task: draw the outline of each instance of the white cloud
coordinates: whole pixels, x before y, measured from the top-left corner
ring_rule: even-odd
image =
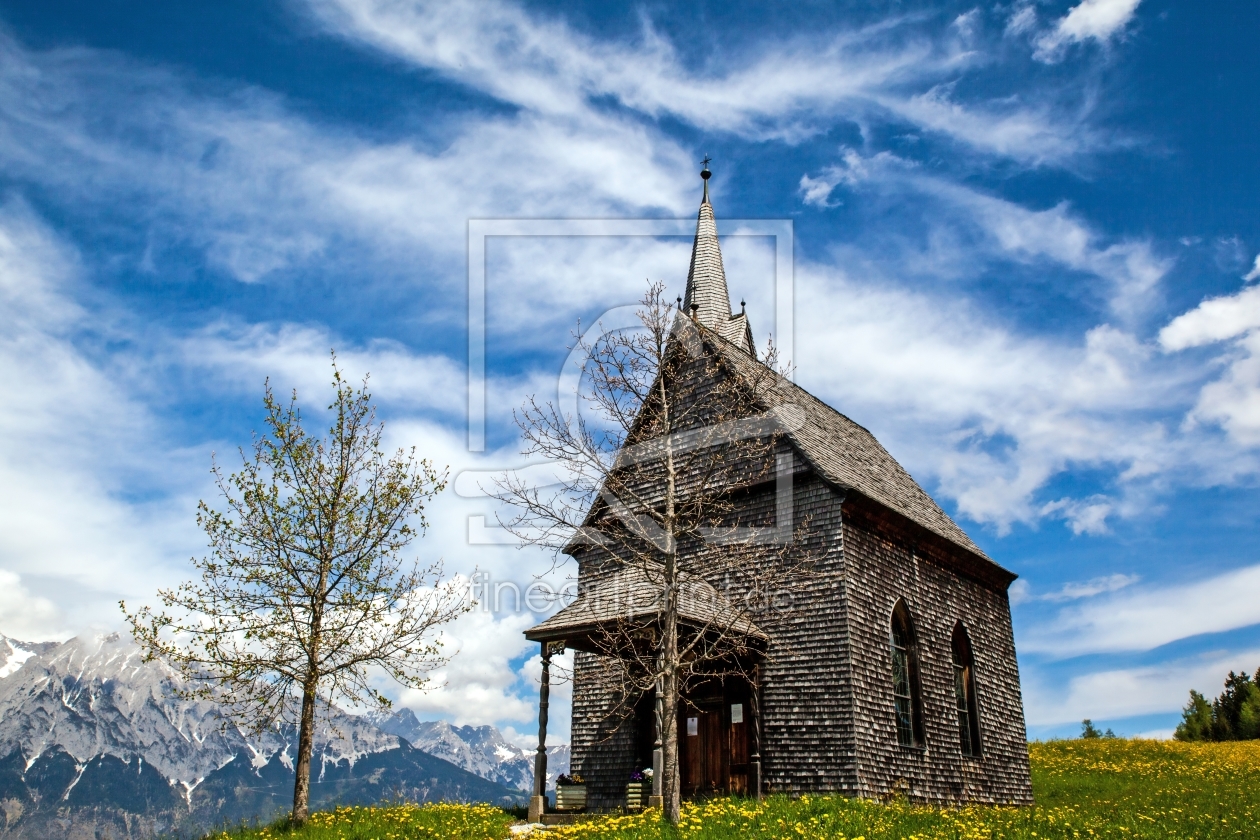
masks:
[[[514,721],[523,723],[537,716],[537,708],[513,690],[518,677],[509,665],[510,661],[524,653],[531,645],[521,633],[539,620],[530,612],[495,614],[475,608],[446,627],[442,635],[446,654],[458,651],[449,664],[429,675],[435,687],[430,691],[405,690],[400,694],[399,704],[412,709],[422,716],[437,716],[450,720],[457,725],[482,724],[488,721]]]
[[[64,632],[65,619],[54,603],[46,598],[35,596],[22,585],[20,576],[8,570],[0,569],[0,633],[24,641],[42,641],[52,639],[63,639],[72,634]]]
[[[1107,244],[1101,243],[1102,235],[1074,214],[1065,202],[1044,210],[1030,210],[1011,202],[939,180],[920,178],[919,182],[923,190],[932,192],[969,211],[975,223],[985,230],[1003,252],[1018,260],[1048,259],[1073,270],[1087,272],[1108,281],[1110,288],[1107,295],[1112,312],[1124,320],[1132,320],[1145,312],[1160,281],[1172,266],[1172,261],[1155,255],[1150,241],[1124,240]]]
[[[1219,424],[1233,440],[1242,445],[1252,447],[1260,445],[1260,331],[1252,331],[1234,345],[1226,371],[1221,378],[1204,386],[1197,402],[1187,419],[1192,423],[1202,422]]]
[[[1198,581],[1127,589],[1109,597],[1095,599],[1086,604],[1064,608],[1053,620],[1033,627],[1025,633],[1020,645],[1021,652],[1067,657],[1086,654],[1150,650],[1180,639],[1203,634],[1217,633],[1260,624],[1260,569],[1260,565],[1241,568]]]
[[[331,390],[331,351],[336,349],[338,367],[355,383],[370,373],[368,388],[377,399],[402,409],[428,409],[448,415],[462,414],[465,408],[466,371],[463,365],[441,354],[416,354],[393,340],[370,340],[364,347],[341,341],[327,328],[287,324],[230,325],[220,321],[182,341],[183,363],[190,368],[208,368],[220,379],[261,400],[263,380],[270,378],[273,389],[282,395],[296,388],[300,404],[321,406]]]
[[[1005,35],[1020,35],[1035,28],[1037,23],[1037,16],[1035,7],[1032,2],[1024,2],[1015,6],[1007,20],[1007,24],[1005,28]]]
[[[806,203],[827,207],[832,193],[838,186],[864,187],[922,205],[923,197],[936,198],[952,212],[925,213],[934,229],[947,229],[950,225],[980,233],[982,239],[958,257],[972,273],[978,256],[1029,263],[1044,261],[1100,278],[1108,283],[1103,295],[1114,315],[1129,323],[1149,311],[1160,282],[1173,265],[1172,260],[1158,256],[1149,240],[1128,239],[1108,242],[1106,237],[1063,202],[1044,210],[1031,210],[1021,205],[920,171],[917,166],[884,151],[866,159],[852,149],[841,149],[841,162],[824,169],[817,177],[803,176],[800,186]],[[928,261],[937,267],[954,262],[934,253]]]
[[[358,283],[367,268],[414,284],[420,295],[417,304],[445,310],[465,285],[466,221],[474,217],[591,218],[693,208],[693,182],[678,173],[695,171],[687,154],[664,133],[627,118],[588,108],[577,113],[473,114],[444,123],[434,152],[408,141],[380,142],[311,123],[287,110],[280,98],[252,89],[219,99],[194,94],[180,77],[88,50],[39,54],[0,36],[0,52],[15,70],[0,79],[0,110],[9,130],[0,158],[13,176],[38,181],[84,211],[110,212],[121,200],[133,205],[151,240],[146,265],[174,242],[203,248],[211,264],[245,282],[256,282],[275,272],[317,264],[331,278],[351,268]]]
[[[1056,500],[1043,505],[1040,511],[1042,515],[1062,517],[1075,534],[1102,534],[1110,531],[1106,520],[1115,513],[1115,502],[1104,495],[1095,495],[1085,499],[1076,499],[1068,498]]]
[[[986,109],[971,108],[952,98],[953,83],[945,83],[906,97],[878,97],[877,102],[889,111],[924,128],[950,137],[962,143],[992,154],[1034,165],[1053,163],[1065,164],[1081,153],[1121,143],[1121,138],[1103,139],[1089,125],[1082,115],[1061,114],[1049,103],[1028,104],[1017,98],[997,103]]]
[[[1093,597],[1100,594],[1118,591],[1132,585],[1140,579],[1138,575],[1114,574],[1106,576],[1098,577],[1082,583],[1067,583],[1059,591],[1042,596],[1044,600],[1053,601],[1067,601]]]
[[[1025,693],[1025,710],[1029,725],[1040,726],[1078,722],[1083,719],[1110,720],[1150,714],[1176,712],[1186,705],[1189,690],[1193,688],[1211,696],[1217,695],[1226,672],[1237,668],[1239,663],[1251,663],[1260,659],[1260,650],[1253,649],[1225,655],[1215,652],[1194,659],[1180,660],[1144,667],[1101,671],[1072,677],[1066,684],[1046,684],[1040,681],[1029,681]],[[1138,737],[1153,737],[1149,733]]]
[[[1132,19],[1141,0],[1084,0],[1080,4],[1071,8],[1066,16],[1060,19],[1051,30],[1037,39],[1035,56],[1041,61],[1055,61],[1067,44],[1093,40],[1105,43],[1122,31]]]
[[[1202,422],[1219,424],[1234,440],[1245,446],[1260,446],[1260,286],[1250,286],[1233,295],[1208,299],[1192,310],[1172,320],[1159,334],[1159,341],[1166,351],[1172,352],[1227,341],[1231,342],[1217,361],[1226,368],[1220,378],[1203,386],[1196,405],[1187,418],[1191,424]]]
[[[1175,729],[1157,729],[1143,732],[1130,736],[1135,739],[1150,740],[1172,740],[1175,733]]]
[[[1260,286],[1252,286],[1232,295],[1208,299],[1199,304],[1196,308],[1175,318],[1159,332],[1159,341],[1166,351],[1177,351],[1231,339],[1260,327]]]
[[[888,152],[881,152],[869,159],[861,156],[856,150],[847,147],[841,149],[841,162],[824,168],[815,179],[806,174],[802,176],[799,186],[805,204],[821,207],[834,206],[830,199],[837,186],[843,185],[854,186],[867,180],[875,173],[899,164],[905,165]]]

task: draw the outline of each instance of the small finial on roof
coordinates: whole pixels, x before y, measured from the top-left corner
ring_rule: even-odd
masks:
[[[745,312],[746,303],[745,299],[741,299],[741,313]]]
[[[708,166],[712,159],[706,154],[706,155],[702,162],[703,168],[700,175],[704,183],[704,192],[702,202],[708,202],[708,181],[712,174],[709,169]]]

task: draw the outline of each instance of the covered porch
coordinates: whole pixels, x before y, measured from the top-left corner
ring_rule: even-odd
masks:
[[[666,714],[658,687],[639,691],[624,707],[618,726],[633,726],[633,738],[608,747],[626,754],[619,757],[637,769],[652,768],[651,789],[647,807],[661,806],[663,725],[677,728],[681,793],[685,798],[731,792],[760,797],[761,790],[758,675],[768,636],[713,586],[696,576],[682,575],[679,582],[678,617],[680,644],[699,642],[706,652],[703,662],[692,662],[698,671],[682,693],[677,707]],[[625,565],[586,584],[575,601],[524,634],[542,646],[542,675],[539,699],[539,741],[530,816],[541,820],[547,810],[546,787],[547,769],[546,746],[551,659],[567,649],[613,659],[630,668],[654,660],[662,620],[661,599],[663,575],[658,568]],[[622,798],[621,807],[635,806]]]

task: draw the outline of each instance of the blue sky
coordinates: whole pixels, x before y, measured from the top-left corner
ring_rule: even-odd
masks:
[[[211,498],[210,452],[226,458],[259,426],[263,378],[321,404],[332,346],[353,373],[369,371],[392,437],[461,472],[518,465],[510,411],[528,393],[553,391],[572,327],[637,298],[647,276],[683,290],[687,237],[497,236],[486,242],[487,452],[467,451],[467,256],[469,219],[667,219],[695,217],[700,157],[714,157],[713,202],[724,234],[750,230],[724,220],[790,220],[793,233],[794,331],[787,342],[800,383],[869,428],[994,558],[1021,575],[1012,598],[1031,735],[1070,734],[1086,716],[1128,734],[1169,731],[1190,686],[1215,693],[1226,670],[1260,666],[1260,559],[1255,555],[1260,467],[1260,176],[1255,4],[1104,0],[1077,2],[708,4],[498,3],[440,6],[401,0],[291,0],[181,4],[0,1],[0,367],[7,397],[0,409],[0,631],[24,639],[117,628],[117,599],[150,600],[156,586],[179,581],[203,543],[192,520],[196,498]],[[434,693],[398,697],[423,715],[530,730],[536,657],[519,636],[532,614],[477,612],[450,630],[459,652]],[[450,570],[527,583],[544,561],[524,551],[469,543],[469,517],[492,511],[466,480],[438,503],[421,554],[444,557]],[[772,240],[735,235],[724,242],[733,299],[745,298],[759,344],[775,326]]]

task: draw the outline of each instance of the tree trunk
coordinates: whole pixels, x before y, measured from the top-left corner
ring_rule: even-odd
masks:
[[[665,664],[661,681],[663,689],[663,717],[665,721],[662,751],[664,776],[662,790],[664,816],[673,826],[679,822],[681,813],[681,780],[679,759],[678,726],[679,692],[676,612],[667,611],[665,617],[663,660]]]
[[[677,470],[673,452],[671,406],[665,386],[665,377],[659,377],[659,382],[666,447],[665,455],[666,479],[664,530],[665,534],[663,587],[664,599],[661,658],[665,729],[663,748],[664,782],[662,788],[664,816],[671,825],[677,825],[681,815],[681,785],[678,746],[679,674],[678,633],[679,578],[677,549],[676,518]]]
[[[303,826],[309,818],[309,798],[311,762],[313,749],[314,722],[316,699],[316,685],[304,686],[299,732],[293,807],[291,821],[294,825]]]

